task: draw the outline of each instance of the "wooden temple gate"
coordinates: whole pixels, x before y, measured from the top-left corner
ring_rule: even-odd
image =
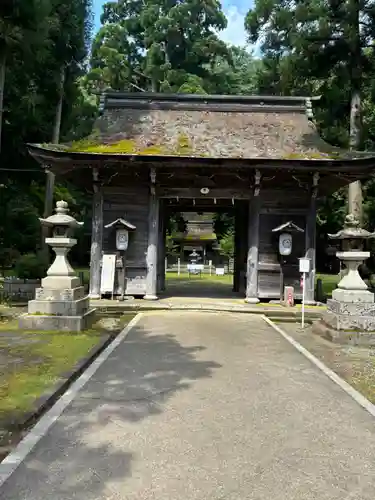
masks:
[[[369,154],[343,151],[328,145],[319,137],[313,120],[311,99],[303,97],[255,96],[209,96],[106,92],[101,99],[101,113],[92,136],[85,141],[67,145],[29,145],[29,151],[41,164],[93,193],[92,234],[90,265],[90,296],[100,298],[100,271],[103,252],[113,252],[110,233],[103,228],[119,218],[126,219],[135,229],[130,235],[122,287],[127,295],[142,296],[146,299],[156,299],[164,286],[164,251],[166,214],[172,210],[184,211],[189,206],[201,211],[217,211],[232,206],[236,214],[234,291],[242,291],[247,302],[254,303],[262,299],[280,298],[281,283],[294,286],[299,292],[298,258],[307,256],[312,262],[306,285],[306,301],[314,303],[316,218],[317,200],[354,180],[365,178],[374,170],[375,158]],[[292,254],[286,259],[281,259],[278,250],[278,234],[273,231],[289,221],[300,229],[293,237]]]

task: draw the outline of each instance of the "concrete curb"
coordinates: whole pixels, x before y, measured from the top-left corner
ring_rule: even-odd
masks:
[[[263,315],[263,320],[277,332],[288,342],[303,355],[320,370],[336,384],[347,394],[353,399],[363,408],[375,418],[375,405],[372,403],[360,393],[317,358],[293,338],[286,333],[267,316]]]
[[[122,315],[128,312],[171,311],[201,311],[205,312],[210,311],[265,315],[276,318],[284,318],[297,319],[301,317],[301,310],[294,311],[273,307],[268,308],[239,306],[235,305],[205,304],[201,305],[197,304],[163,304],[157,303],[141,305],[139,304],[123,304],[103,305],[93,302],[92,305],[96,307],[99,313],[103,315],[108,314],[117,314]],[[320,319],[324,309],[316,310],[307,309],[305,312],[305,319]]]
[[[107,338],[101,347],[99,352],[97,348],[95,355],[89,359],[87,357],[78,364],[80,372],[72,374],[70,381],[65,381],[62,385],[65,387],[59,389],[59,394],[54,393],[51,397],[45,396],[44,406],[41,411],[40,418],[25,436],[18,444],[13,451],[8,454],[0,464],[0,498],[1,496],[1,488],[4,483],[24,460],[37,444],[46,434],[50,428],[76,396],[77,394],[91,378],[116,347],[125,339],[128,334],[136,325],[143,315],[139,314],[133,318],[123,330],[116,336]]]

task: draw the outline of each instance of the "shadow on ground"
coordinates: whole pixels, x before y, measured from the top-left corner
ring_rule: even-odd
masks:
[[[196,380],[211,377],[214,370],[222,365],[199,358],[205,348],[201,346],[183,346],[174,335],[150,334],[148,330],[138,324],[100,368],[54,425],[47,436],[38,444],[26,466],[22,464],[5,485],[5,494],[0,494],[2,500],[15,500],[23,498],[43,500],[52,497],[56,500],[67,500],[71,499],[88,500],[111,498],[108,493],[109,483],[121,483],[132,474],[132,454],[128,445],[136,428],[130,434],[129,424],[156,416],[164,411],[164,405],[176,392],[189,390]],[[119,498],[114,491],[113,498]]]

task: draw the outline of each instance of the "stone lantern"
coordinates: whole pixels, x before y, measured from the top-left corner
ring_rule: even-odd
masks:
[[[47,271],[47,275],[41,282],[41,288],[36,289],[36,299],[28,302],[28,313],[20,317],[19,323],[21,328],[49,330],[60,330],[79,331],[90,326],[95,316],[95,309],[89,309],[89,297],[84,295],[84,288],[68,260],[67,255],[71,248],[78,242],[72,236],[75,229],[82,226],[84,222],[79,222],[68,214],[69,210],[67,202],[59,200],[56,204],[55,214],[45,219],[40,219],[42,225],[49,227],[53,235],[45,240],[55,253],[55,260]]]
[[[332,293],[332,299],[327,300],[327,311],[323,316],[323,320],[319,327],[332,340],[361,344],[375,343],[375,313],[374,294],[369,291],[368,287],[359,274],[358,267],[370,256],[370,252],[363,250],[365,241],[375,237],[375,233],[371,233],[361,228],[359,221],[350,213],[345,220],[344,228],[337,233],[328,235],[331,239],[342,240],[342,249],[335,255],[346,265],[347,271]]]
[[[67,255],[72,247],[76,245],[77,240],[72,237],[74,230],[83,226],[83,222],[79,222],[74,218],[68,214],[69,211],[67,202],[59,200],[56,204],[55,214],[45,219],[39,218],[42,225],[51,229],[52,233],[52,237],[46,238],[45,242],[50,246],[55,253],[55,259],[47,272],[47,276],[42,282],[43,288],[64,289],[71,289],[80,285],[80,281],[67,259]]]
[[[358,268],[364,261],[370,257],[370,252],[363,250],[365,241],[375,237],[375,233],[371,233],[359,227],[359,222],[352,214],[348,214],[345,219],[344,228],[335,234],[328,234],[329,238],[342,241],[342,249],[335,253],[339,260],[343,262],[347,270],[345,274],[332,294],[332,300],[355,302],[374,302],[374,295],[369,291],[367,286],[360,276]]]

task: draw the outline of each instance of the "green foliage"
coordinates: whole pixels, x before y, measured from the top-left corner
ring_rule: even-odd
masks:
[[[7,0],[0,5],[0,72],[5,69],[4,87],[0,87],[0,109],[4,109],[3,115],[0,114],[0,136],[1,140],[0,159],[1,168],[0,178],[0,265],[2,269],[13,265],[20,254],[34,251],[41,245],[41,230],[38,218],[43,212],[46,175],[43,170],[27,152],[25,144],[29,142],[50,142],[57,122],[57,108],[62,92],[62,109],[61,140],[77,139],[89,133],[96,113],[96,98],[90,98],[82,87],[81,82],[90,43],[91,23],[91,0]],[[66,185],[56,184],[57,197],[62,191],[67,201],[75,200],[85,211],[89,198]],[[77,211],[81,219],[82,208]],[[62,71],[65,77],[62,83]],[[1,102],[3,96],[3,108]]]
[[[14,268],[14,271],[17,277],[21,279],[43,279],[46,275],[47,267],[48,267],[42,256],[39,254],[33,254],[25,254],[19,257]]]
[[[219,240],[226,235],[230,233],[234,233],[234,217],[233,213],[222,212],[214,213],[214,231],[216,235],[218,240]]]
[[[171,215],[170,216],[167,221],[167,226],[166,230],[168,235],[174,235],[178,233],[185,233],[187,225],[185,220],[180,212],[176,212]]]
[[[255,58],[243,48],[233,46],[228,49],[229,53],[229,57],[220,57],[216,58],[214,63],[209,67],[209,76],[205,85],[208,93],[230,95],[249,95],[258,93],[258,74],[264,63],[260,60]]]
[[[166,237],[165,246],[166,256],[168,257],[172,257],[178,255],[178,253],[179,245],[178,245],[174,243],[174,239],[172,235],[167,235]]]
[[[218,0],[187,0],[183,2],[176,0],[165,2],[161,0],[131,1],[118,0],[103,5],[102,26],[95,38],[92,49],[91,68],[85,79],[88,88],[99,90],[110,88],[120,90],[149,90],[167,92],[206,93],[205,82],[210,75],[210,67],[219,58],[229,59],[229,50],[225,43],[219,39],[217,32],[225,28],[227,22]]]
[[[223,255],[228,258],[233,258],[235,250],[234,234],[234,230],[228,230],[219,241],[219,251],[221,255]]]

